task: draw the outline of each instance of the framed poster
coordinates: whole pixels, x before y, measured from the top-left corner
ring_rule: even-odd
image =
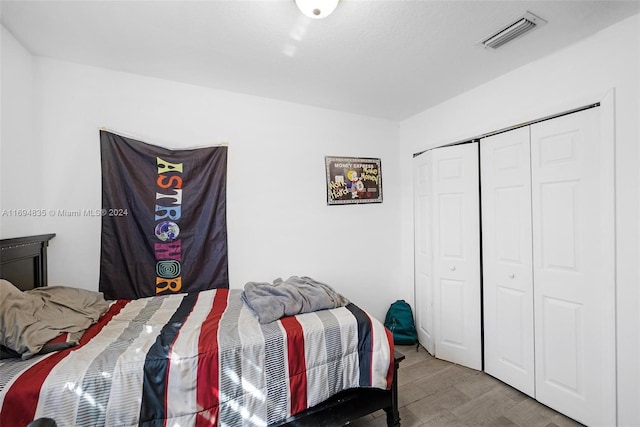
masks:
[[[327,188],[327,205],[335,205],[369,203],[382,203],[382,191],[381,160],[377,158],[339,157],[325,156]]]

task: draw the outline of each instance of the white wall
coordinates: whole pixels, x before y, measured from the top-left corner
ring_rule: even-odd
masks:
[[[1,55],[2,53],[0,88],[1,92],[0,171],[0,238],[6,238],[37,233],[37,225],[29,217],[15,215],[18,213],[9,209],[36,209],[40,207],[40,184],[42,176],[40,166],[40,152],[38,144],[34,137],[33,114],[33,75],[32,56],[5,28],[1,26]],[[20,191],[14,190],[19,182]]]
[[[404,185],[402,189],[402,283],[404,295],[409,299],[413,294],[413,215],[412,154],[433,147],[469,138],[516,124],[598,101],[610,88],[615,88],[616,128],[616,164],[617,280],[618,422],[624,426],[640,426],[640,325],[639,220],[640,156],[638,148],[640,137],[639,81],[640,77],[640,15],[636,15],[611,27],[573,46],[516,70],[402,122],[400,128],[400,169]],[[490,54],[500,55],[500,50]]]
[[[193,86],[43,58],[35,57],[33,61],[34,120],[35,140],[41,147],[41,168],[42,206],[48,210],[101,208],[101,185],[99,133],[100,126],[155,144],[171,148],[202,146],[228,141],[229,147],[227,204],[230,286],[239,289],[248,281],[267,281],[292,275],[306,275],[329,284],[380,319],[396,296],[396,285],[399,274],[399,236],[396,231],[399,215],[397,152],[398,126],[392,122]],[[48,217],[25,221],[43,232],[58,233],[50,245],[50,284],[62,284],[98,290],[101,222],[95,217]],[[380,157],[382,161],[384,200],[382,204],[339,206],[326,206],[324,155]],[[3,189],[3,198],[14,203],[25,190],[23,184],[13,181]],[[21,166],[29,162],[11,151],[4,161]],[[10,150],[18,150],[22,139],[3,142]]]

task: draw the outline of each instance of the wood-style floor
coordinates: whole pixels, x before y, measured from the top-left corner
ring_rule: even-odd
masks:
[[[583,425],[564,416],[500,381],[484,373],[437,359],[428,354],[424,348],[420,347],[418,353],[415,346],[395,346],[407,357],[400,365],[398,377],[400,414],[402,427],[430,426],[450,427],[496,426],[503,427],[574,427]],[[350,424],[360,427],[386,426],[386,416],[382,410]]]

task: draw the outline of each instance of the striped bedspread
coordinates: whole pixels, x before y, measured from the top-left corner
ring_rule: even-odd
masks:
[[[225,290],[114,301],[106,314],[87,331],[77,347],[24,360],[16,359],[0,360],[0,426],[22,426],[39,417],[53,417],[59,426],[131,426],[135,425],[164,426],[263,426],[280,421],[323,401],[341,390],[358,387],[390,388],[393,372],[393,339],[382,324],[354,305],[284,318],[262,326],[240,300],[240,290]]]

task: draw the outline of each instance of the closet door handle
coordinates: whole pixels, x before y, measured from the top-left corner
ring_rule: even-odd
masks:
[[[452,271],[455,271],[456,269],[457,268],[453,265],[448,268]]]
[[[515,276],[515,274],[513,273],[509,273],[508,276],[509,278],[513,279]]]

